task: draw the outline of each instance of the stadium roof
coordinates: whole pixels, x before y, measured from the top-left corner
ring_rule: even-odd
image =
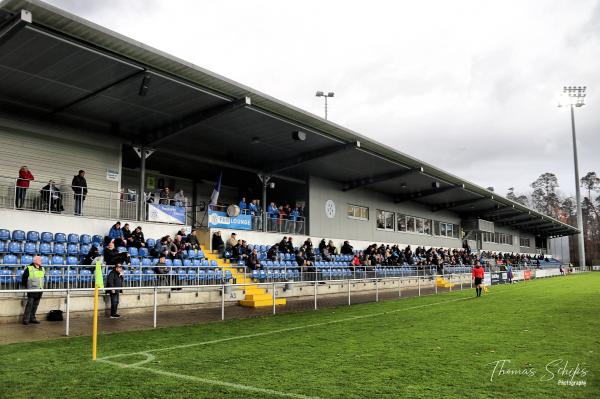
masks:
[[[480,217],[497,223],[544,236],[559,236],[579,233],[577,229],[380,143],[248,87],[133,40],[42,2],[33,0],[7,0],[0,4],[0,102],[4,108],[53,121],[61,121],[101,130],[120,137],[132,144],[155,148],[162,153],[223,167],[303,182],[311,175],[339,182],[341,190],[351,190],[361,187],[388,194],[398,202],[410,200],[429,206],[433,211],[448,209],[467,217]],[[306,140],[292,140],[293,131],[305,132]]]

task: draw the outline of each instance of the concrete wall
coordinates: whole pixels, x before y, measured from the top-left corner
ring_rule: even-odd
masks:
[[[366,242],[393,243],[404,245],[418,245],[457,248],[462,247],[461,240],[457,239],[413,233],[379,230],[376,226],[376,209],[401,213],[412,216],[432,219],[460,225],[460,217],[450,212],[442,211],[433,213],[428,207],[412,202],[394,203],[391,197],[383,194],[361,189],[343,192],[341,184],[310,176],[309,199],[310,213],[309,218],[310,232],[312,236],[341,239],[357,240]],[[364,221],[352,219],[347,216],[347,204],[369,207],[369,221]],[[335,215],[332,219],[326,215],[325,207],[328,199],[334,202],[336,210]]]
[[[495,225],[495,231],[500,233],[511,234],[513,237],[513,245],[484,242],[482,246],[482,250],[488,251],[507,252],[524,253],[528,253],[535,254],[535,236],[529,233],[521,232],[517,230]],[[520,237],[529,238],[530,242],[530,247],[520,247]]]

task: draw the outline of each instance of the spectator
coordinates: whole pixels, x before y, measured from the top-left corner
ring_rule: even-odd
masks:
[[[322,239],[319,244],[318,247],[320,253],[322,254],[327,245],[325,239]]]
[[[110,318],[115,319],[120,317],[119,313],[118,315],[119,295],[122,291],[120,288],[123,287],[123,269],[121,264],[117,263],[107,276],[106,288],[113,288],[108,291],[110,296],[111,308],[111,313]]]
[[[177,258],[183,260],[186,255],[186,250],[187,252],[188,247],[187,243],[184,242],[181,235],[176,235],[173,244],[175,247],[175,253],[173,254],[173,258]]]
[[[113,225],[109,231],[108,236],[112,240],[114,240],[114,245],[118,247],[125,246],[126,246],[126,242],[124,239],[120,221],[118,221]]]
[[[267,211],[269,222],[268,226],[271,231],[273,231],[276,229],[276,225],[279,219],[279,210],[276,206],[274,202],[271,202],[269,206],[267,207]]]
[[[151,251],[151,253],[154,257],[158,257],[162,256],[165,257],[167,256],[169,251],[168,240],[169,236],[164,236],[159,240],[157,240],[154,247]]]
[[[40,190],[42,202],[42,210],[49,210],[50,212],[54,212],[61,213],[64,209],[62,203],[62,194],[56,186],[54,181],[50,179],[49,183]]]
[[[132,234],[128,223],[124,223],[122,230],[121,228],[122,234],[122,238],[125,244],[125,245],[122,246],[129,247],[130,247],[133,241]]]
[[[298,210],[299,209],[295,208],[289,211],[288,217],[290,225],[289,229],[288,230],[293,233],[299,233],[302,231],[298,229],[298,223],[297,223],[299,215]]]
[[[188,235],[187,236],[186,240],[190,247],[190,249],[192,249],[196,250],[200,249],[200,244],[196,235],[196,230],[192,229],[190,234]]]
[[[44,268],[42,267],[41,256],[35,256],[32,263],[25,268],[21,281],[23,286],[27,289],[43,289],[44,275]],[[42,296],[42,292],[27,292],[27,300],[24,311],[22,324],[26,325],[30,323],[35,324],[39,324],[36,318],[37,309]]]
[[[246,203],[246,198],[244,197],[243,196],[239,203],[240,213],[243,214],[247,212],[244,212],[248,209],[248,205]]]
[[[287,246],[287,252],[291,254],[292,254],[296,251],[295,250],[292,240],[292,236],[288,237]]]
[[[95,245],[91,245],[90,249],[88,253],[84,258],[82,262],[82,265],[93,265],[95,259],[100,256],[98,247]],[[86,268],[89,270],[93,272],[95,268]]]
[[[256,249],[253,249],[249,255],[247,257],[245,262],[246,266],[252,270],[257,270],[260,264],[258,257],[258,255]]]
[[[280,251],[284,253],[288,253],[287,238],[285,235],[282,240],[279,243],[279,247]]]
[[[248,209],[249,212],[251,216],[253,229],[258,230],[262,229],[262,225],[261,210],[257,200],[255,199],[249,204]]]
[[[269,260],[276,261],[278,260],[279,251],[279,247],[278,244],[275,244],[269,249],[267,253],[267,257]]]
[[[175,194],[174,199],[174,205],[177,206],[182,207],[186,207],[187,205],[187,200],[184,194],[184,193],[183,189],[181,189]]]
[[[212,236],[211,245],[212,250],[217,252],[222,253],[224,252],[225,246],[224,242],[221,236],[221,232],[220,231],[216,231]]]
[[[18,209],[22,209],[25,201],[27,189],[29,188],[30,182],[34,180],[34,177],[30,171],[27,166],[22,166],[19,171],[19,176],[16,183],[16,190],[15,207]]]
[[[166,258],[164,254],[159,255],[159,260],[156,264],[153,270],[157,276],[157,284],[160,286],[168,285],[168,278],[169,270],[167,266],[166,265]]]
[[[337,255],[337,249],[332,240],[329,240],[327,247],[328,250],[331,255]]]
[[[231,235],[229,239],[227,241],[226,249],[227,251],[231,251],[237,244],[237,242],[238,242],[236,233],[231,233]]]
[[[78,174],[74,176],[72,182],[71,186],[74,193],[74,214],[79,216],[83,214],[82,213],[83,203],[88,192],[87,187],[87,183],[85,177],[85,170],[79,170]]]
[[[171,260],[175,259],[178,255],[179,249],[171,237],[167,236],[166,235],[167,243],[167,255]]]
[[[108,265],[113,265],[125,263],[129,258],[129,254],[126,252],[119,252],[115,247],[115,243],[111,240],[105,248],[103,252],[104,263]]]
[[[344,241],[343,245],[342,245],[340,253],[343,255],[352,255],[353,253],[353,248],[350,244],[349,241]]]
[[[159,196],[159,204],[166,205],[170,205],[171,201],[170,191],[169,187],[165,187],[160,191]]]
[[[137,226],[131,235],[132,241],[131,239],[131,244],[130,246],[138,248],[145,247],[145,238],[141,226]]]

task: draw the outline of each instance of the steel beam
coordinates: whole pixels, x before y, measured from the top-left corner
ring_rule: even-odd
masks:
[[[464,185],[454,185],[450,186],[441,188],[435,188],[428,190],[420,192],[412,193],[394,198],[394,203],[398,203],[406,201],[418,199],[443,193],[455,189],[464,188]]]
[[[342,191],[348,191],[369,185],[387,181],[404,176],[423,172],[422,166],[421,168],[398,171],[391,172],[373,176],[371,176],[346,182],[343,185]]]
[[[432,206],[432,212],[436,212],[441,210],[455,208],[463,206],[468,205],[474,204],[485,200],[493,200],[493,197],[484,197],[480,198],[472,199],[460,201],[456,201],[448,203],[437,205]]]

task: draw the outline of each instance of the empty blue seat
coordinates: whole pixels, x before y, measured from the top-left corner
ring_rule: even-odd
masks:
[[[205,258],[205,256],[202,250],[199,250],[197,254],[197,258]]]
[[[215,260],[211,260],[210,262],[210,266],[212,267],[216,267],[218,266],[218,262]]]
[[[152,266],[152,262],[151,259],[147,258],[143,258],[141,262],[142,262],[142,266],[147,267]]]
[[[197,273],[196,270],[192,269],[189,269],[187,272],[187,277],[188,281],[195,281],[197,277]]]
[[[182,265],[182,261],[179,259],[174,259],[173,262],[173,266],[176,267],[181,267]]]
[[[0,284],[9,284],[13,283],[14,279],[12,275],[12,274],[11,270],[7,269],[0,269]]]
[[[198,255],[197,254],[196,250],[191,249],[187,251],[187,253],[188,257],[193,259],[194,258]]]
[[[192,261],[192,265],[197,267],[202,265],[202,261],[199,259],[195,259]]]
[[[173,261],[170,259],[166,259],[165,261],[165,265],[170,267],[173,266]]]
[[[143,247],[141,247],[138,251],[139,256],[142,257],[147,257],[149,256],[149,252],[147,248]]]
[[[52,265],[64,265],[65,263],[65,261],[63,257],[58,255],[53,255],[51,259]]]
[[[102,243],[103,241],[103,237],[100,235],[94,235],[92,238],[92,243]]]
[[[39,247],[39,250],[40,254],[44,255],[48,255],[52,253],[52,249],[50,244],[48,243],[42,242]],[[63,252],[64,254],[64,251]]]
[[[25,232],[22,230],[13,230],[12,235],[12,240],[15,241],[25,241],[26,237]]]
[[[41,257],[40,255],[42,265],[46,266],[50,264],[50,260],[48,256],[44,255],[42,255]]]
[[[137,257],[138,255],[138,249],[135,247],[130,247],[129,246],[128,251],[131,257]]]
[[[79,263],[77,256],[67,256],[66,262],[67,260],[67,265],[78,265]]]
[[[10,231],[6,229],[0,229],[0,241],[6,241],[10,240]]]
[[[79,235],[74,233],[70,233],[69,235],[68,233],[68,240],[67,238],[68,243],[76,244],[79,243]]]
[[[150,238],[149,237],[146,241],[146,247],[149,248],[153,248],[155,246],[156,242],[154,239]]]
[[[140,263],[140,259],[136,257],[131,257],[130,260],[130,265],[133,267],[139,267],[141,262]]]
[[[34,242],[40,241],[39,240],[40,236],[39,232],[35,231],[28,231],[27,234],[27,241]]]
[[[79,254],[80,253],[82,255],[87,255],[89,252],[91,248],[92,247],[88,244],[84,244],[80,246]]]
[[[41,242],[49,243],[53,241],[54,237],[54,235],[50,232],[42,232],[41,235]]]
[[[177,273],[178,277],[178,281],[181,282],[186,281],[187,279],[187,274],[185,269],[179,269]]]
[[[79,249],[77,244],[70,243],[67,247],[67,254],[70,255],[79,255]]]
[[[17,258],[15,255],[9,254],[10,255],[6,255],[3,257],[3,261],[2,263],[6,265],[16,265],[17,263]]]
[[[143,269],[143,281],[153,281],[157,278],[156,277],[153,270],[149,268],[145,268],[147,269]],[[146,260],[145,258],[144,260]]]
[[[8,243],[4,241],[0,241],[0,253],[4,253],[8,251]]]
[[[46,275],[46,281],[50,283],[58,284],[63,282],[62,275],[62,271],[58,269],[50,269]]]
[[[9,244],[9,252],[15,254],[19,254],[23,252],[21,243],[20,242],[12,241]]]
[[[118,247],[117,250],[119,253],[123,253],[127,252],[127,248],[125,247]]]
[[[192,261],[189,259],[185,259],[183,262],[183,266],[185,267],[189,267],[192,266]]]
[[[207,261],[205,258],[202,262],[202,266],[208,267],[209,265],[208,259]]]
[[[134,268],[130,270],[130,281],[137,282],[143,281],[142,280],[142,273],[141,269],[137,268]]]
[[[26,242],[24,246],[24,253],[29,254],[36,254],[37,252],[37,247],[35,242]]]
[[[91,283],[93,280],[92,272],[90,270],[86,269],[80,269],[79,272],[79,279],[80,283]]]
[[[64,233],[56,233],[54,236],[54,241],[60,243],[64,243],[67,241],[66,236]]]
[[[76,269],[74,267],[73,269],[69,269],[65,270],[63,276],[64,280],[69,282],[71,284],[75,283],[77,280],[77,276],[78,274]]]
[[[59,255],[65,255],[66,253],[65,243],[55,243],[52,250],[46,249],[49,248],[49,244],[45,243],[41,243],[43,244],[40,244],[40,252],[44,254],[53,253]],[[48,250],[48,252],[44,251]]]
[[[82,244],[90,244],[92,243],[92,239],[90,235],[86,234],[81,234],[79,242]]]

